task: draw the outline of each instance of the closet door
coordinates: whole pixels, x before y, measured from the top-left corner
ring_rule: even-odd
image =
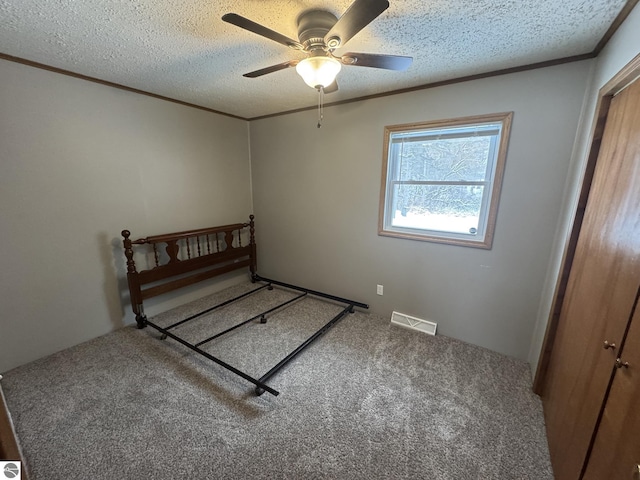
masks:
[[[617,368],[605,409],[597,433],[594,446],[588,462],[586,473],[584,480],[599,480],[609,478],[613,479],[630,480],[634,478],[632,473],[639,473],[640,463],[640,308],[636,305],[635,313],[620,357],[619,368]]]
[[[612,99],[595,172],[563,304],[543,392],[543,399],[551,459],[557,480],[577,480],[581,474],[619,350],[640,283],[640,218],[638,207],[640,203],[640,82],[637,81]]]

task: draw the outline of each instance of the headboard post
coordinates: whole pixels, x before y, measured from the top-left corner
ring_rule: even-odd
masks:
[[[125,255],[127,260],[127,273],[137,273],[136,270],[135,263],[133,259],[133,255],[132,242],[130,239],[130,231],[124,229],[121,233],[124,238],[123,242],[125,251]]]
[[[144,328],[146,325],[146,319],[142,307],[142,294],[134,259],[133,258],[134,254],[130,237],[130,231],[124,229],[121,233],[124,239],[123,241],[127,263],[127,273],[130,296],[131,303],[133,311],[136,316],[136,321],[138,325],[138,328]]]
[[[257,258],[256,253],[255,230],[254,215],[251,213],[250,218],[249,226],[250,236],[251,260],[250,269],[252,281],[255,281],[255,277],[257,273]]]

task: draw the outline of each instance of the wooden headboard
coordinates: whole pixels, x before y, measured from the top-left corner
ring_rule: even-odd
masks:
[[[248,222],[152,236],[131,241],[129,229],[122,232],[125,254],[127,261],[127,276],[132,307],[139,328],[143,328],[146,324],[143,304],[144,300],[173,291],[234,270],[248,267],[252,277],[256,276],[256,251],[254,221],[252,214]],[[139,263],[142,259],[152,267],[138,271],[136,267],[136,258]]]

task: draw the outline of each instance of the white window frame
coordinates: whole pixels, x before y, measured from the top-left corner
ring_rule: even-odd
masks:
[[[384,132],[384,146],[380,206],[379,207],[379,235],[488,249],[492,247],[499,200],[505,164],[513,112],[492,114],[409,124],[386,126]],[[492,129],[499,131],[491,143],[485,179],[481,181],[402,181],[398,179],[400,162],[397,162],[399,145],[398,139],[410,139],[447,136],[447,129],[456,129],[456,133],[448,132],[453,136],[474,136],[479,131]],[[478,229],[474,234],[469,234],[393,226],[392,220],[397,200],[393,194],[395,186],[400,184],[449,185],[478,185],[484,187]]]

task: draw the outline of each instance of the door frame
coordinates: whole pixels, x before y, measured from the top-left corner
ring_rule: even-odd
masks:
[[[543,395],[550,360],[569,277],[573,263],[577,242],[581,229],[593,178],[611,102],[614,96],[627,86],[640,77],[640,54],[638,54],[605,84],[599,91],[590,135],[588,155],[577,206],[575,212],[570,234],[565,244],[560,269],[557,279],[543,343],[533,385],[533,392],[539,395]]]

